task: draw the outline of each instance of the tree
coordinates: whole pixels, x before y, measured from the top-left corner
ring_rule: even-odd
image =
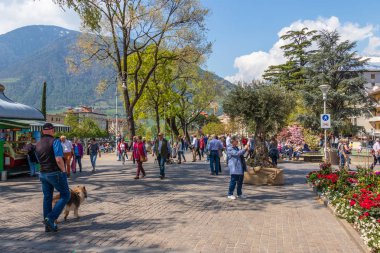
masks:
[[[373,106],[373,101],[368,95],[364,86],[366,81],[362,74],[367,64],[367,60],[360,57],[353,51],[356,46],[356,42],[344,41],[340,41],[340,36],[336,31],[330,32],[326,31],[322,31],[317,42],[318,46],[318,50],[310,56],[309,63],[306,68],[308,81],[307,86],[303,91],[303,101],[305,106],[309,109],[307,114],[300,115],[299,119],[306,128],[310,128],[316,130],[320,128],[319,116],[323,111],[323,106],[322,94],[318,86],[322,84],[327,84],[331,87],[327,97],[327,107],[328,111],[331,115],[333,131],[337,134],[343,129],[351,125],[350,118],[368,114]]]
[[[142,96],[148,83],[159,64],[164,62],[168,59],[187,59],[190,54],[195,62],[201,59],[209,50],[211,45],[205,42],[205,27],[204,20],[209,11],[202,7],[199,0],[52,0],[60,5],[73,9],[80,15],[84,29],[88,32],[80,40],[78,44],[79,51],[83,53],[81,57],[74,57],[71,63],[90,63],[98,61],[114,66],[117,86],[122,87],[122,93],[127,119],[130,137],[134,136],[136,132],[134,110],[137,103]],[[133,54],[135,62],[132,68],[128,66],[129,59]],[[160,54],[161,50],[173,52],[173,54]],[[144,60],[150,59],[149,64]]]
[[[274,85],[254,82],[249,84],[244,84],[236,86],[225,99],[223,105],[224,112],[232,118],[240,117],[247,124],[251,122],[255,122],[255,149],[254,160],[250,163],[254,166],[270,166],[268,159],[268,151],[265,142],[268,136],[277,132],[284,127],[292,107],[294,106],[294,99],[292,95],[287,93],[285,89]]]
[[[104,131],[99,128],[97,124],[93,120],[89,118],[85,118],[82,120],[76,115],[72,113],[67,113],[64,121],[65,125],[71,126],[70,127],[70,132],[65,134],[68,138],[72,138],[76,137],[81,138],[90,138],[103,137],[107,137],[108,135],[107,131]],[[58,136],[62,134],[58,133]]]
[[[300,30],[292,30],[287,32],[281,36],[281,39],[289,43],[280,47],[284,51],[284,55],[287,60],[285,64],[271,66],[264,72],[263,78],[266,80],[284,87],[290,91],[295,91],[303,86],[306,82],[306,72],[305,67],[309,61],[309,57],[316,51],[310,49],[314,41],[315,41],[320,37],[314,29],[310,31],[306,27]]]
[[[47,87],[46,80],[43,84],[42,96],[41,105],[41,111],[44,116],[45,121],[46,119],[46,91]]]
[[[211,122],[211,123],[206,124],[202,129],[204,134],[208,134],[211,135],[213,134],[218,135],[222,135],[226,133],[226,128],[224,124],[220,123]]]
[[[172,111],[178,120],[181,127],[188,141],[190,141],[189,130],[192,124],[200,117],[201,113],[208,109],[215,98],[218,92],[216,88],[217,82],[210,74],[206,73],[198,73],[194,74],[193,78],[189,80],[182,80],[176,83],[174,87],[175,90],[178,95],[176,100],[172,103]]]

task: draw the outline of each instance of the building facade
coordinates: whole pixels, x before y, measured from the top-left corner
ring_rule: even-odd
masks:
[[[380,70],[376,69],[368,70],[363,73],[363,75],[367,81],[365,87],[367,91],[369,96],[373,97],[375,102],[375,110],[370,112],[371,116],[369,117],[357,117],[352,119],[352,123],[356,126],[362,127],[365,133],[371,136],[380,136]]]
[[[70,113],[78,117],[80,123],[81,122],[85,119],[88,118],[94,121],[101,130],[108,131],[108,118],[106,114],[98,113],[100,112],[95,112],[93,108],[91,107],[83,106],[79,106],[81,107],[69,108],[68,108],[66,112],[61,114],[47,114],[46,121],[51,123],[55,123],[64,124],[64,121],[67,114]]]

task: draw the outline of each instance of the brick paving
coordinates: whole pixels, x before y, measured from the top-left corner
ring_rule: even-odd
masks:
[[[235,252],[292,252],[362,252],[333,214],[316,200],[315,196],[305,183],[305,176],[309,170],[316,169],[316,164],[288,163],[280,165],[286,169],[286,185],[254,187],[249,185],[244,185],[243,192],[248,195],[248,199],[231,201],[226,198],[229,177],[226,170],[221,176],[210,176],[208,164],[201,162],[167,166],[167,179],[162,181],[158,177],[158,166],[151,162],[145,165],[147,178],[134,181],[135,168],[130,161],[124,167],[118,162],[113,154],[98,159],[98,171],[94,175],[89,172],[88,159],[84,161],[86,171],[69,179],[70,186],[85,185],[88,190],[88,198],[80,210],[81,219],[75,220],[70,212],[69,221],[59,224],[60,231],[56,233],[45,233],[41,222],[42,204],[42,197],[39,180],[23,177],[10,179],[6,182],[0,182],[0,252]]]

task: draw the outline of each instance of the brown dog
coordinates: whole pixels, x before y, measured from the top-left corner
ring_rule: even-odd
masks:
[[[70,211],[74,211],[74,214],[75,218],[79,219],[79,216],[78,211],[80,206],[84,201],[87,197],[87,191],[85,187],[86,186],[77,186],[73,189],[70,189],[71,196],[69,201],[66,205],[64,211],[64,220],[66,221]],[[60,198],[60,194],[54,196],[53,201],[53,205],[57,204],[56,203]]]

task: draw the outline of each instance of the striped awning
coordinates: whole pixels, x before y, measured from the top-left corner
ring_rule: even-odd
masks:
[[[12,129],[16,128],[29,129],[32,131],[38,131],[42,132],[42,129],[43,125],[47,122],[42,121],[26,120],[13,120],[9,119],[9,120],[4,119],[0,119],[0,129]],[[61,124],[52,123],[54,127],[56,132],[69,132],[71,127]]]

